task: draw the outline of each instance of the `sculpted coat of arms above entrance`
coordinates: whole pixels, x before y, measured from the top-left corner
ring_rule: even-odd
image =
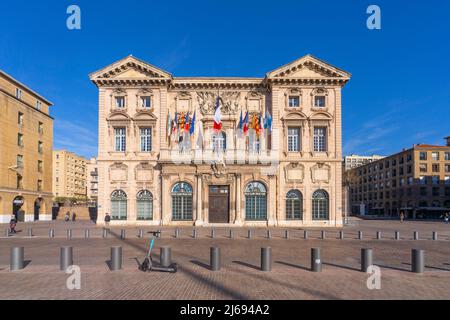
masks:
[[[239,102],[241,94],[240,92],[220,92],[220,98],[221,110],[223,114],[236,115],[239,109]],[[197,97],[199,105],[200,110],[203,115],[214,115],[217,101],[217,92],[205,91],[203,92],[197,92]]]

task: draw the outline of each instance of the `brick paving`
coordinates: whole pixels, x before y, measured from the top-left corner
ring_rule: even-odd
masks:
[[[320,240],[320,229],[310,229],[308,241],[303,239],[303,230],[292,228],[290,240],[283,239],[285,229],[272,229],[273,239],[265,239],[266,229],[255,229],[253,240],[246,239],[247,229],[234,229],[235,239],[228,239],[228,229],[217,229],[217,239],[210,239],[211,229],[199,229],[198,239],[192,239],[192,228],[180,228],[180,239],[174,239],[174,228],[163,228],[163,238],[157,240],[154,258],[159,260],[159,246],[171,246],[173,260],[179,264],[178,274],[146,273],[138,272],[138,263],[145,256],[150,236],[146,234],[144,239],[138,239],[138,228],[127,228],[127,239],[119,239],[120,229],[113,229],[109,239],[101,239],[101,229],[83,222],[71,224],[74,235],[73,239],[64,239],[67,226],[60,222],[19,225],[24,234],[0,240],[0,299],[193,299],[384,299],[450,299],[450,226],[435,222],[406,222],[402,224],[395,221],[365,221],[353,220],[352,225],[344,228],[346,240],[337,240],[339,230],[327,230],[327,239]],[[74,246],[74,263],[81,267],[81,290],[70,291],[66,287],[67,274],[59,271],[59,248],[66,245]],[[368,290],[365,283],[369,275],[360,272],[360,249],[364,247],[374,248],[374,264],[381,267],[381,290]],[[11,246],[25,246],[26,269],[16,272],[9,272],[9,251]],[[417,275],[410,272],[411,248],[426,249],[426,273]],[[118,244],[123,247],[123,270],[111,273],[108,266],[110,247]],[[259,271],[260,247],[272,246],[273,254],[273,271],[267,273]],[[210,246],[219,246],[222,251],[222,271],[212,273],[208,268]],[[323,273],[309,272],[311,247],[322,248]],[[58,238],[48,239],[48,227],[55,228]],[[26,228],[32,226],[36,237],[26,239]],[[402,237],[401,241],[392,240],[394,230],[400,230]],[[85,228],[91,228],[92,239],[83,239]],[[412,231],[419,231],[422,240],[412,241]],[[430,240],[432,231],[437,231],[441,237],[439,241]],[[384,240],[375,240],[377,230],[383,231]],[[363,231],[365,237],[363,241],[356,240],[359,229]],[[145,231],[158,229],[150,227]]]

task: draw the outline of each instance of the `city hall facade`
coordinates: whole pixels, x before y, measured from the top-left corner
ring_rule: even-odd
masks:
[[[341,90],[350,78],[350,74],[308,54],[259,78],[241,78],[177,77],[142,60],[129,56],[90,75],[90,79],[99,88],[98,223],[102,225],[106,213],[110,213],[112,225],[203,226],[250,226],[254,227],[293,226],[310,226],[331,227],[342,226],[342,173]],[[220,104],[222,130],[213,130],[216,110]],[[242,120],[247,115],[249,129],[242,131]],[[271,119],[270,127],[263,125],[267,118]],[[258,131],[254,119],[259,119]],[[186,122],[179,128],[180,119]]]

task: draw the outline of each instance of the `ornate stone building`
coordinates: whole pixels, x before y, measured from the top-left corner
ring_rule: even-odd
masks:
[[[99,185],[98,198],[99,206],[98,219],[101,224],[106,213],[110,213],[114,224],[170,225],[279,226],[342,226],[342,175],[341,90],[350,78],[350,74],[312,56],[308,55],[268,73],[264,78],[192,78],[176,77],[146,62],[130,56],[90,75],[90,79],[99,89],[99,144],[98,165]],[[241,115],[248,112],[252,120],[256,114],[272,119],[272,131],[268,127],[257,136],[252,128],[244,137],[239,127]],[[194,131],[184,136],[184,141],[172,135],[171,124],[175,118],[184,117],[187,112],[195,117]],[[220,103],[222,116],[222,132],[212,131],[217,99]]]

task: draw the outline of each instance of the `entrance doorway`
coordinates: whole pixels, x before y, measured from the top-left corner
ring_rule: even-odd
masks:
[[[39,216],[41,211],[43,199],[40,198],[36,200],[34,206],[34,221],[39,221]]]
[[[209,186],[209,223],[230,223],[229,202],[230,199],[229,194],[229,190],[230,190],[229,186]]]

